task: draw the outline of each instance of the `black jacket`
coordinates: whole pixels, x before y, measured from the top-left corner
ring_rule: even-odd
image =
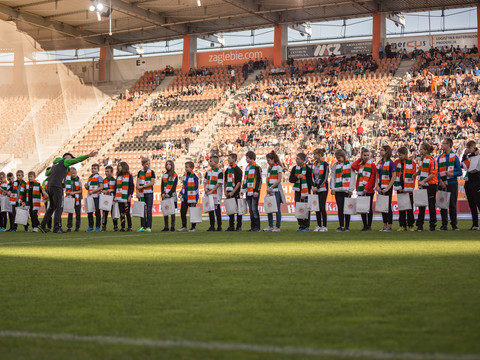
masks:
[[[309,193],[311,191],[313,180],[312,182],[313,177],[312,174],[312,170],[307,164],[306,169],[306,177],[308,189]],[[299,181],[295,173],[295,165],[290,172],[289,181],[294,184]]]

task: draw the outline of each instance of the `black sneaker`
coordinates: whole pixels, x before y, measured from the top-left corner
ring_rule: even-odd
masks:
[[[39,224],[38,229],[41,233],[45,233],[47,232],[46,229],[45,229],[40,225]],[[10,232],[11,230],[12,229],[7,230]]]
[[[66,234],[67,233],[71,232],[71,228],[69,228],[66,230]]]
[[[423,232],[423,228],[421,227],[417,227],[415,231],[419,232]]]
[[[106,232],[106,230],[107,232],[106,227],[102,227],[101,232]]]
[[[57,229],[59,230],[52,231],[54,232],[52,233],[61,234],[65,233],[66,232],[61,229]]]
[[[239,226],[238,229],[237,227],[235,231],[237,232],[241,232],[242,230],[241,226],[240,228]]]
[[[234,231],[236,230],[232,227],[229,227],[225,230],[228,232]]]
[[[468,230],[473,231],[478,231],[479,229],[479,227],[477,226],[473,226]]]
[[[430,227],[429,231],[431,232],[436,231],[436,228],[434,227]]]
[[[123,228],[122,228],[118,231],[121,232],[125,232],[127,231]]]
[[[132,232],[132,229],[131,228],[127,228],[126,232]]]
[[[338,232],[344,232],[345,230],[345,228],[343,227],[339,227],[335,230]]]
[[[223,231],[222,227],[218,227],[216,231],[219,232]]]
[[[367,231],[368,228],[366,227],[364,227],[359,231],[363,232]]]
[[[449,228],[445,225],[443,225],[437,230],[440,231],[447,231],[448,229]]]
[[[175,232],[175,228],[173,227],[171,227],[170,230],[171,232]]]
[[[80,230],[81,229],[77,228],[73,231],[75,232],[79,232]]]
[[[460,231],[460,229],[456,226],[452,226],[452,230],[455,231]]]
[[[166,227],[162,230],[162,232],[166,232],[170,231],[170,229]]]
[[[215,228],[213,227],[208,227],[210,228],[206,231],[215,231]]]

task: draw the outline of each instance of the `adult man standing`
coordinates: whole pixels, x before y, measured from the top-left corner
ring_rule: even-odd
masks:
[[[462,175],[460,160],[452,150],[453,142],[451,138],[445,138],[440,145],[443,152],[437,159],[438,167],[439,190],[450,192],[450,198],[449,209],[441,209],[442,225],[439,230],[442,231],[448,230],[448,213],[450,213],[450,217],[452,228],[452,230],[459,230],[457,226],[457,209],[458,187],[457,177]]]
[[[67,175],[70,166],[81,162],[87,159],[87,158],[96,156],[98,152],[93,150],[90,154],[81,156],[75,159],[71,153],[66,153],[60,158],[56,158],[53,163],[53,165],[50,170],[47,170],[46,174],[48,177],[48,185],[47,192],[49,199],[50,205],[39,227],[39,230],[44,233],[46,232],[45,227],[50,220],[55,211],[53,233],[63,233],[61,221],[62,210],[63,186],[63,182]]]

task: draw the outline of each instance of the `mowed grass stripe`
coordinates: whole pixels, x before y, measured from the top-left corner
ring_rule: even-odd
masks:
[[[91,343],[124,345],[161,348],[183,348],[228,351],[239,351],[272,354],[307,356],[325,356],[342,358],[346,359],[353,358],[360,358],[386,360],[390,359],[407,360],[480,360],[480,356],[472,354],[443,354],[439,353],[431,354],[409,353],[400,353],[379,351],[344,349],[321,349],[305,347],[280,346],[249,344],[243,344],[216,342],[204,342],[180,340],[136,339],[132,338],[105,336],[86,336],[71,334],[53,334],[0,330],[0,337],[7,338],[25,338],[40,339],[58,341],[83,342]]]

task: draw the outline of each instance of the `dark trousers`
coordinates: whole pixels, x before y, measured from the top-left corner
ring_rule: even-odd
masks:
[[[175,229],[176,215],[174,214],[172,215],[170,215],[171,221],[171,228]],[[169,228],[169,216],[164,216],[164,224],[165,228]]]
[[[370,199],[370,210],[368,214],[361,214],[361,216],[364,228],[371,228],[372,224],[373,216],[373,203],[374,193],[366,193],[366,197],[367,195]]]
[[[7,221],[8,217],[7,212],[1,212],[0,215],[0,228],[6,228],[7,226]]]
[[[249,210],[250,214],[251,226],[251,230],[260,230],[260,223],[259,206],[258,208],[259,201],[259,197],[250,196],[246,196],[247,203]]]
[[[129,229],[133,228],[132,227],[132,222],[130,208],[131,205],[130,202],[118,202],[119,209],[120,215],[121,229],[125,229],[125,219],[126,217],[128,228]]]
[[[231,228],[235,228],[235,214],[231,215],[229,215],[229,227]],[[236,228],[238,229],[242,227],[242,215],[238,215],[237,213],[237,226]],[[237,200],[237,204],[238,202],[239,196],[236,196],[235,199]]]
[[[112,212],[110,211],[102,211],[102,227],[106,229],[107,223],[109,213],[111,217]],[[112,221],[113,223],[114,229],[117,229],[118,227],[118,219],[113,219],[112,217]]]
[[[32,224],[32,228],[38,228],[39,224],[38,215],[38,210],[33,210],[31,207],[29,210],[29,214],[31,221]],[[27,227],[28,229],[28,226]]]
[[[154,194],[152,193],[144,193],[143,195],[145,203],[145,214],[143,218],[141,218],[141,227],[146,228],[151,228],[152,226],[152,216],[153,202]]]
[[[18,226],[19,225],[15,224],[16,209],[17,205],[12,205],[12,213],[13,221],[11,221],[11,228],[15,230],[17,230]],[[27,232],[28,230],[28,222],[26,226],[24,226],[24,228]]]
[[[219,204],[215,206],[215,210],[209,212],[210,227],[214,227],[215,225],[215,216],[217,221],[217,226],[218,228],[222,228],[222,220],[221,215],[222,217],[220,204]]]
[[[336,191],[335,194],[335,198],[337,205],[337,210],[340,227],[347,228],[349,228],[350,222],[350,215],[346,215],[344,214],[344,210],[345,198],[349,198],[349,194],[346,192],[340,192]]]
[[[8,213],[8,217],[10,225],[10,230],[14,229],[15,224],[14,223],[15,216],[13,211],[13,207],[12,206],[12,211]]]
[[[428,195],[428,200],[429,218],[430,229],[435,229],[437,220],[436,217],[436,202],[437,184],[432,184],[428,186],[422,188],[427,189]],[[417,221],[417,228],[423,228],[425,216],[426,207],[419,207],[419,211]]]
[[[79,204],[74,206],[75,214],[75,229],[79,229],[81,224],[81,207],[80,202]],[[73,213],[69,213],[68,215],[67,224],[67,228],[70,229],[72,228],[73,224]]]
[[[99,207],[99,198],[97,197],[98,198],[93,198],[95,206],[95,213],[89,213],[88,214],[88,224],[89,228],[93,228],[94,226],[94,222],[93,215],[95,214],[95,226],[96,228],[100,228],[101,224],[101,213]]]
[[[320,211],[316,212],[316,216],[317,224],[319,227],[324,226],[322,227],[327,227],[327,219],[326,202],[328,194],[328,191],[324,191],[317,193],[319,201],[319,203]]]
[[[63,188],[59,187],[50,186],[47,188],[47,192],[49,199],[50,204],[49,208],[46,212],[41,224],[42,228],[45,228],[46,224],[51,220],[53,213],[54,215],[54,222],[53,231],[61,230],[62,224],[62,218],[61,218],[63,210],[62,204],[63,198]]]
[[[390,189],[390,190],[385,193],[381,193],[381,194],[389,197],[389,209],[388,213],[382,213],[382,217],[384,224],[392,225],[393,223],[393,219],[392,200],[393,188]]]
[[[467,198],[471,213],[473,226],[477,227],[479,226],[478,215],[478,211],[480,211],[480,183],[475,183],[470,180],[465,182],[465,190]]]
[[[190,205],[187,201],[183,200],[182,199],[180,213],[181,215],[182,227],[185,228],[187,227],[187,216],[188,208],[191,207],[196,207],[196,203],[190,203]],[[196,223],[192,223],[191,225],[192,229],[196,228]]]
[[[448,214],[450,214],[450,219],[452,227],[457,227],[457,210],[458,188],[458,183],[453,183],[451,184],[447,184],[447,190],[450,194],[449,209],[441,209],[442,226],[448,226]]]
[[[414,204],[413,197],[413,192],[408,192],[410,200],[412,207],[410,210],[407,210],[399,211],[399,222],[400,226],[406,228],[407,226],[409,227],[413,227],[415,222],[413,208],[414,210],[413,202]]]
[[[310,225],[310,212],[308,212],[308,216],[307,219],[297,219],[297,221],[300,229],[301,228],[308,228]],[[308,197],[302,199],[301,196],[301,192],[296,190],[294,198],[295,200],[295,204],[299,202],[308,202]]]
[[[52,222],[53,224],[52,218],[50,218],[46,225],[46,226],[48,229],[52,229]],[[45,209],[50,206],[50,202],[49,201],[45,201]]]

